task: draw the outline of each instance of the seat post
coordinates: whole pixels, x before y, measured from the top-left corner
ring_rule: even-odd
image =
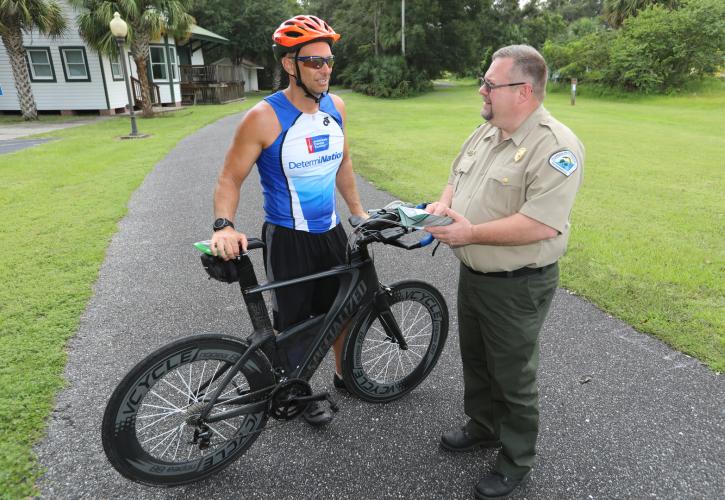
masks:
[[[238,272],[240,289],[254,330],[249,339],[251,343],[259,345],[274,367],[281,366],[276,344],[274,331],[262,292],[248,293],[244,293],[245,290],[258,286],[258,283],[252,262],[248,255],[242,254],[235,262]]]
[[[254,293],[242,293],[254,331],[259,331],[268,330],[273,333],[272,326],[264,299],[261,292]],[[239,284],[242,291],[258,286],[258,282],[253,265],[248,255],[242,254],[235,262],[239,277]]]

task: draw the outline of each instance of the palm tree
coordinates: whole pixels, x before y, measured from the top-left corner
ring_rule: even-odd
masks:
[[[0,0],[0,37],[9,57],[22,114],[24,120],[37,120],[37,110],[28,73],[27,57],[23,42],[23,31],[28,32],[34,29],[45,35],[53,37],[61,35],[65,29],[66,22],[59,4],[52,0]]]
[[[604,0],[602,15],[607,23],[614,28],[620,28],[626,18],[635,16],[641,10],[651,5],[658,4],[670,9],[678,8],[679,0]]]
[[[135,62],[141,87],[141,96],[144,117],[153,115],[150,81],[147,72],[147,64],[149,57],[149,43],[165,33],[172,35],[177,39],[184,39],[188,34],[195,19],[187,13],[191,6],[192,0],[120,0],[116,1],[98,0],[69,0],[79,11],[77,18],[80,34],[88,44],[99,52],[110,55],[118,52],[109,28],[109,23],[113,17],[114,12],[118,11],[128,25],[128,38],[131,54]]]

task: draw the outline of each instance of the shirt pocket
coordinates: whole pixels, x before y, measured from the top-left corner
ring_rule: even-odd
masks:
[[[486,179],[483,192],[484,202],[494,213],[501,217],[505,217],[517,213],[523,204],[523,176],[521,171],[517,169],[496,169]]]
[[[469,173],[473,165],[474,161],[474,156],[472,155],[465,154],[459,161],[457,165],[454,170],[454,182],[453,180],[454,193],[458,193],[460,187],[462,182],[465,182],[468,177],[470,177]]]

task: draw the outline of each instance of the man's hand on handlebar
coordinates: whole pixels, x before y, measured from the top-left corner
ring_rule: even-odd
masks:
[[[242,252],[247,252],[247,239],[245,234],[237,231],[230,227],[214,232],[211,241],[210,249],[214,255],[221,258],[226,261],[239,257],[240,253],[240,247]]]

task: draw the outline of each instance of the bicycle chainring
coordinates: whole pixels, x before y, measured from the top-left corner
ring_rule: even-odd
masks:
[[[312,395],[312,391],[311,387],[307,381],[300,379],[289,379],[282,382],[275,388],[270,397],[270,402],[269,415],[276,420],[291,420],[295,418],[304,411],[307,405],[298,403],[295,398],[310,396]]]

